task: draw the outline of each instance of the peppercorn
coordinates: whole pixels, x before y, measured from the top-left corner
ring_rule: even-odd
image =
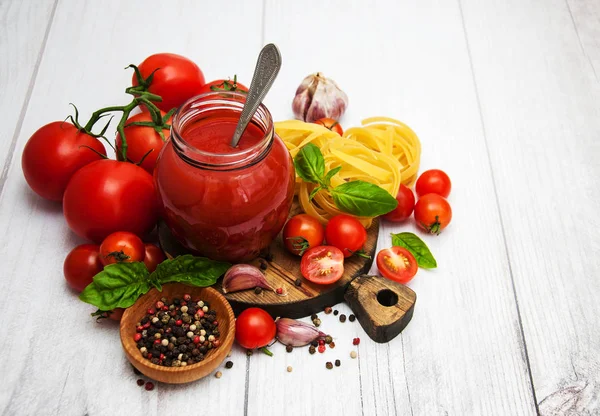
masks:
[[[137,381],[137,385],[139,386],[143,386],[145,382],[144,381],[143,379],[138,379]]]
[[[331,336],[329,335],[328,334],[325,338],[325,340],[324,340],[326,344],[328,344],[332,342],[333,340]]]
[[[149,381],[145,383],[145,389],[148,391],[150,391],[154,389],[154,383]]]
[[[324,353],[326,348],[325,347],[324,345],[320,345],[318,348],[319,353]]]
[[[309,348],[309,352],[310,354],[314,354],[316,351],[316,350],[315,346],[311,345]]]
[[[287,368],[287,372],[292,372],[292,370],[293,370],[291,366],[288,366]]]
[[[253,351],[249,349],[246,351],[246,355],[248,356],[252,356],[253,355]]]
[[[331,314],[332,310],[332,308],[330,307],[325,307],[324,309],[324,313],[327,314]]]
[[[333,341],[329,343],[329,347],[333,349],[334,347],[335,349],[335,344]]]
[[[349,320],[350,322],[354,322],[356,320],[356,316],[354,314],[350,314],[349,316]]]
[[[346,320],[346,316],[345,314],[341,314],[339,317],[339,321],[342,323],[344,323]]]
[[[316,314],[312,314],[311,316],[311,320],[313,320],[313,321],[317,319],[318,319],[318,315]]]
[[[353,359],[357,358],[357,354],[356,351],[351,351],[350,353],[350,357]]]
[[[268,264],[262,259],[259,260],[260,265],[259,266],[261,270],[266,270],[268,268]]]
[[[294,282],[295,286],[297,286],[298,287],[302,285],[302,282],[300,278],[297,278]]]
[[[233,366],[233,362],[231,361],[227,361],[225,365],[225,366],[227,369],[231,369]]]
[[[338,359],[335,360],[335,365],[336,367],[340,367],[341,365],[341,361]]]
[[[269,262],[272,262],[274,260],[274,256],[270,253],[267,253],[264,257],[265,260]]]
[[[353,339],[353,345],[359,345],[360,343],[360,338],[357,337]]]
[[[311,342],[311,346],[317,347],[319,344],[320,343],[316,340],[314,340]]]
[[[216,379],[217,378],[221,378],[222,374],[222,373],[221,371],[217,371],[215,374]]]
[[[318,319],[313,320],[313,324],[317,327],[319,327],[321,324],[321,320],[317,318]]]
[[[254,290],[255,294],[257,294],[257,295],[262,293],[262,288],[258,287],[257,286]]]
[[[276,289],[276,293],[279,295],[282,295],[283,293],[283,288],[280,287]]]
[[[334,316],[337,316],[339,312],[336,310],[333,311]]]
[[[289,354],[290,353],[293,351],[293,347],[289,345],[287,347],[286,345],[286,350]]]
[[[330,362],[326,362],[326,367],[327,369],[331,369],[333,368],[333,364]]]

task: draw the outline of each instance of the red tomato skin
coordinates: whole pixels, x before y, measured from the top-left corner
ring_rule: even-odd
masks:
[[[145,254],[145,246],[141,239],[136,235],[132,233],[119,231],[109,235],[105,238],[100,246],[100,259],[105,266],[119,262],[123,262],[123,263],[143,261]],[[123,256],[122,260],[119,256]]]
[[[276,325],[272,317],[265,311],[259,308],[253,307],[245,310],[236,318],[236,327],[235,338],[239,345],[247,349],[253,349],[263,347],[269,344],[275,338],[276,332]]]
[[[79,132],[75,126],[68,122],[56,121],[39,128],[30,138],[24,148],[21,161],[23,173],[28,184],[35,193],[46,199],[57,201],[61,201],[68,183],[74,173],[82,167],[101,158],[98,154],[88,148],[81,146],[88,146],[106,157],[105,148],[99,140],[87,134]]]
[[[325,237],[327,244],[336,247],[342,251],[345,257],[350,257],[354,252],[362,249],[367,239],[367,233],[365,228],[356,218],[349,215],[339,214],[330,219],[325,229]]]
[[[94,276],[103,270],[103,266],[100,259],[99,252],[99,246],[91,244],[84,244],[76,247],[68,254],[64,261],[63,270],[67,284],[74,290],[81,293],[93,280]]]
[[[387,249],[383,249],[377,254],[376,261],[377,267],[379,271],[385,278],[404,284],[408,283],[416,275],[418,268],[417,262],[413,255],[406,248],[394,246],[394,247]],[[405,257],[409,264],[409,266],[395,271],[390,268],[393,267],[393,262],[388,264],[390,256],[398,260],[403,261]]]
[[[331,284],[336,282],[343,276],[344,270],[343,262],[344,256],[342,252],[339,248],[332,246],[319,246],[309,249],[302,257],[300,266],[303,277],[312,282],[318,284]],[[324,256],[329,257],[328,264],[330,266],[330,271],[325,274],[321,274],[319,270],[321,269],[318,258],[324,258]]]
[[[63,212],[68,225],[77,235],[95,242],[99,243],[110,234],[117,231],[126,231],[136,234],[141,238],[155,227],[158,218],[157,201],[154,188],[152,176],[142,168],[130,163],[111,160],[100,160],[84,167],[77,172],[67,186],[63,201]]]
[[[339,122],[333,119],[329,118],[322,118],[315,121],[313,122],[316,124],[322,125],[328,129],[337,133],[341,136],[343,135],[343,129]]]
[[[301,256],[307,249],[321,245],[323,243],[325,236],[325,231],[321,223],[315,218],[307,214],[299,214],[289,219],[284,227],[282,236],[285,247],[290,253]],[[298,237],[303,238],[308,242],[308,247],[298,249],[296,238]]]
[[[401,184],[400,188],[396,197],[398,204],[397,208],[387,214],[383,215],[383,218],[389,221],[394,222],[401,222],[407,220],[412,214],[414,209],[415,203],[415,198],[414,194],[411,189],[402,184]]]
[[[150,273],[156,270],[158,264],[162,263],[166,258],[165,254],[163,253],[162,249],[153,244],[147,243],[145,245],[145,255],[143,261],[147,268]]]
[[[108,318],[114,321],[119,322],[120,322],[122,317],[125,310],[124,308],[115,308],[117,309],[112,310],[112,312],[108,314]]]
[[[134,122],[148,122],[152,121],[152,115],[148,112],[143,112],[130,117],[127,121],[124,129],[128,147],[127,152],[127,158],[131,161],[137,164],[143,158],[143,161],[140,166],[152,175],[159,154],[166,141],[170,136],[170,129],[163,129],[163,133],[165,137],[165,142],[161,137],[154,129],[154,127],[129,125],[128,124]],[[122,137],[117,133],[116,143],[117,153],[120,154],[122,143]],[[150,150],[152,150],[145,158],[144,157]],[[161,112],[163,116],[167,113]],[[172,119],[169,119],[170,124]]]
[[[451,181],[447,174],[444,171],[436,169],[432,169],[422,173],[417,180],[415,188],[418,197],[431,193],[437,194],[447,199],[451,191]]]
[[[224,88],[224,82],[227,82],[233,85],[233,80],[228,80],[220,79],[205,84],[200,90],[199,94],[214,92],[210,87]],[[248,92],[248,88],[244,85],[236,81],[236,88],[228,91],[239,91]],[[228,90],[223,90],[226,91]]]
[[[414,211],[414,217],[419,227],[432,234],[438,234],[444,229],[445,229],[452,219],[452,210],[450,205],[446,199],[439,195],[434,193],[422,196],[416,203]]]
[[[190,98],[199,94],[202,87],[205,83],[205,79],[202,71],[195,63],[187,58],[180,55],[169,53],[160,53],[150,56],[143,61],[138,67],[143,77],[146,78],[157,68],[148,92],[162,96],[162,101],[153,103],[161,110],[167,112],[173,108],[177,108]],[[138,85],[135,73],[132,78],[132,85]]]

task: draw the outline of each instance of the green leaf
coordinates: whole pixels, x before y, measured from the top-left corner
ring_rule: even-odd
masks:
[[[306,182],[313,183],[322,184],[325,173],[325,166],[324,159],[320,150],[317,146],[311,143],[308,143],[300,150],[294,159],[294,162],[297,174]]]
[[[392,245],[406,248],[415,258],[419,266],[423,268],[430,269],[438,267],[435,259],[427,246],[419,237],[412,233],[408,232],[403,232],[396,234],[391,234],[392,238]]]
[[[340,166],[337,167],[329,171],[326,175],[324,181],[327,186],[329,186],[331,181],[331,178],[336,174],[343,168]]]
[[[139,297],[150,289],[150,284],[148,280],[149,274],[143,262],[136,262],[134,263],[116,263],[105,267],[103,271],[94,276],[93,282],[85,288],[79,297],[82,301],[89,303],[102,310],[111,310],[119,307],[126,308],[134,304]]]
[[[164,284],[170,282],[178,282],[199,287],[206,287],[215,284],[218,278],[231,267],[230,263],[214,261],[204,257],[196,257],[188,254],[188,255],[179,256],[172,260],[167,260],[158,265],[157,269],[150,276],[150,281],[155,281],[159,284]]]
[[[312,201],[312,200],[320,190],[324,189],[324,187],[323,186],[319,186],[315,188],[311,191],[311,192],[309,196],[309,200]]]
[[[340,210],[356,216],[372,217],[385,214],[393,210],[397,207],[398,201],[385,190],[374,184],[358,180],[356,181],[348,182],[331,189],[331,194],[335,204]]]

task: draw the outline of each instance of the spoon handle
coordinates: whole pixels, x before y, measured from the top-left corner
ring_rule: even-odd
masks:
[[[239,141],[246,128],[271,87],[281,67],[281,56],[277,47],[273,44],[267,44],[261,51],[258,57],[257,63],[244,106],[231,142],[232,147],[237,147]]]

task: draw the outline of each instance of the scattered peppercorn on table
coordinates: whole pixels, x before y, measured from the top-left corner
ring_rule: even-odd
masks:
[[[596,207],[600,205],[598,147],[600,87],[600,3],[593,0],[554,2],[521,1],[518,6],[490,0],[471,1],[425,0],[349,3],[343,0],[296,2],[256,0],[217,3],[141,1],[5,0],[0,3],[0,109],[5,127],[0,138],[0,255],[3,260],[0,314],[4,319],[1,364],[0,414],[149,415],[188,413],[211,402],[211,411],[226,415],[332,414],[355,415],[590,415],[600,413],[600,337],[596,336],[600,294]],[[74,246],[87,242],[68,229],[60,203],[42,199],[27,186],[20,164],[25,143],[40,126],[71,115],[70,101],[77,105],[80,120],[87,120],[98,105],[124,102],[120,88],[131,84],[131,70],[121,69],[157,52],[174,52],[191,58],[203,68],[207,80],[234,78],[249,87],[259,49],[271,41],[279,47],[284,65],[265,103],[275,121],[292,120],[294,92],[306,74],[320,72],[333,79],[347,95],[347,108],[340,121],[345,131],[371,115],[383,114],[405,122],[419,135],[422,154],[419,172],[437,166],[452,177],[453,222],[438,236],[425,234],[415,224],[381,221],[377,251],[391,246],[390,233],[411,232],[421,237],[435,256],[439,268],[420,271],[408,285],[418,297],[412,322],[390,343],[371,342],[348,305],[340,303],[301,320],[329,336],[300,349],[273,344],[271,357],[256,350],[251,355],[237,345],[215,370],[201,380],[176,386],[150,379],[132,368],[120,344],[118,323],[108,320],[97,322],[89,315],[96,309],[80,301],[63,277],[63,259]],[[138,323],[159,323],[177,334],[165,339],[154,330],[140,336],[138,353],[147,354],[173,345],[169,359],[187,367],[211,351],[194,347],[220,341],[214,322],[200,322],[198,301],[184,331],[176,323],[189,313],[189,304],[176,306],[174,323],[166,311],[148,310]],[[168,310],[174,299],[163,299]]]

